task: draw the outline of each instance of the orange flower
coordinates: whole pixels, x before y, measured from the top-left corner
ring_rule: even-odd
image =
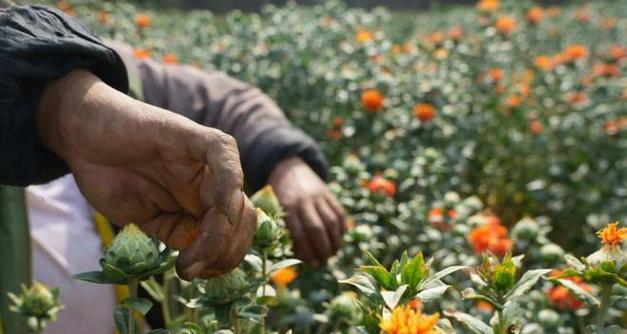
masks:
[[[594,74],[598,76],[611,77],[618,77],[620,74],[620,70],[618,66],[613,64],[610,64],[601,63],[594,65],[593,70]]]
[[[579,9],[575,12],[574,16],[576,20],[582,23],[587,23],[590,21],[591,17],[591,12],[589,8],[588,7],[584,7]]]
[[[571,292],[568,288],[560,285],[553,286],[547,292],[547,296],[550,303],[560,310],[565,311],[574,311],[584,306],[584,302],[580,300],[574,295]],[[593,289],[579,277],[567,277],[566,279],[572,281],[585,291],[590,291]],[[562,270],[554,270],[551,275],[552,278],[559,278],[562,273]]]
[[[167,64],[176,64],[179,62],[178,58],[175,54],[171,53],[166,53],[163,57],[163,62]]]
[[[392,197],[396,194],[396,185],[392,181],[385,178],[379,175],[377,175],[366,184],[366,188],[373,193],[377,193],[385,196]]]
[[[508,237],[508,232],[506,227],[502,226],[498,220],[496,221],[488,222],[472,230],[468,237],[470,243],[476,253],[482,253],[486,251],[489,251],[498,256],[503,256],[512,249],[513,243]]]
[[[382,93],[378,90],[374,89],[369,89],[362,92],[361,99],[362,105],[365,110],[372,112],[377,112],[383,107],[384,103],[384,97]]]
[[[342,132],[338,130],[334,129],[328,129],[326,133],[327,137],[333,140],[338,140],[342,138]]]
[[[509,16],[500,16],[496,21],[494,25],[494,27],[497,31],[498,32],[503,35],[508,35],[512,33],[516,28],[517,24],[515,19],[513,17]]]
[[[430,315],[423,314],[420,308],[414,309],[408,306],[397,306],[389,317],[382,320],[379,325],[383,332],[389,334],[431,334],[435,333],[435,326],[439,319],[439,314],[437,313]]]
[[[286,286],[297,278],[298,274],[294,267],[286,267],[275,272],[271,274],[270,278],[272,282],[274,282],[277,286],[282,287]]]
[[[150,58],[150,50],[143,48],[135,48],[134,51],[134,57],[137,59],[146,59]]]
[[[617,61],[623,58],[627,57],[627,47],[621,47],[620,45],[614,44],[610,46],[609,54],[613,59]]]
[[[151,17],[145,14],[139,14],[135,16],[135,21],[136,25],[140,28],[146,28],[150,26],[151,24]]]
[[[454,26],[450,28],[448,32],[448,37],[453,40],[455,41],[459,41],[463,36],[464,32],[461,26]]]
[[[566,95],[568,101],[572,104],[584,104],[588,102],[588,97],[586,93],[584,92],[571,92]]]
[[[521,105],[522,101],[520,95],[514,94],[509,97],[507,101],[507,106],[514,108],[514,107],[518,107]]]
[[[485,301],[480,301],[475,304],[475,308],[479,310],[480,311],[487,313],[491,313],[495,310],[494,309],[493,305]]]
[[[616,27],[618,20],[618,18],[613,16],[608,16],[610,17],[604,17],[599,24],[600,27],[604,29],[612,29]]]
[[[573,61],[587,58],[589,54],[588,50],[585,46],[578,44],[575,44],[568,46],[564,52],[567,61]]]
[[[374,40],[374,33],[368,29],[362,28],[357,31],[355,38],[357,42],[363,43],[368,42]]]
[[[105,11],[99,11],[98,14],[98,21],[103,25],[105,25],[109,23],[110,21],[109,14]]]
[[[487,74],[490,80],[494,82],[498,82],[502,80],[504,75],[504,70],[500,68],[492,68],[488,70]]]
[[[533,25],[538,25],[536,24],[540,23],[543,18],[544,14],[544,10],[541,7],[537,6],[533,6],[527,11],[526,16],[528,22]]]
[[[428,103],[418,103],[414,108],[414,112],[417,118],[421,120],[423,122],[427,122],[434,118],[437,112],[435,107],[432,104]]]
[[[485,12],[493,12],[499,9],[500,5],[500,1],[498,0],[481,0],[476,4],[476,8],[480,11]]]
[[[627,117],[626,117],[618,119],[607,121],[604,127],[606,134],[612,136],[616,135],[620,130],[627,129]]]
[[[57,2],[57,8],[58,8],[66,14],[70,16],[74,16],[77,14],[76,13],[73,7],[68,1],[64,0],[61,0]]]
[[[434,45],[439,45],[444,42],[445,37],[444,33],[441,32],[441,31],[438,31],[434,32],[428,36],[427,37],[427,41]]]
[[[530,123],[529,128],[532,133],[538,135],[536,134],[540,134],[543,131],[543,127],[542,123],[538,120],[532,120]]]
[[[534,62],[535,66],[543,70],[544,71],[551,71],[554,67],[554,63],[552,58],[547,56],[537,56],[534,60]]]
[[[612,247],[620,245],[623,240],[627,239],[627,228],[618,228],[620,222],[614,222],[616,223],[609,224],[603,229],[597,232],[597,235],[602,241],[605,246]]]
[[[561,9],[560,8],[556,6],[551,6],[553,7],[549,7],[547,11],[548,16],[552,17],[556,17],[557,16],[561,13]]]

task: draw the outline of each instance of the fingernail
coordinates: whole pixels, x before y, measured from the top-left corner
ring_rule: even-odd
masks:
[[[244,202],[244,196],[243,192],[239,189],[235,189],[232,193],[230,198],[228,212],[227,214],[229,223],[233,226],[240,218]]]

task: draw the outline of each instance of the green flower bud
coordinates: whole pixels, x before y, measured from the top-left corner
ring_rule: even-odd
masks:
[[[235,301],[243,296],[249,290],[249,282],[246,274],[241,268],[237,268],[232,271],[223,275],[209,279],[206,281],[204,296],[208,303],[215,305],[224,305]]]
[[[550,309],[543,309],[545,310],[541,310],[538,314],[538,319],[541,324],[546,328],[556,328],[560,323],[560,317],[558,313]]]
[[[494,267],[493,278],[494,283],[495,287],[498,291],[508,291],[515,285],[516,281],[516,268],[514,263],[510,258],[506,258],[502,263],[498,264]]]
[[[103,266],[107,264],[129,275],[135,275],[140,274],[156,266],[159,259],[159,251],[157,245],[151,238],[146,235],[134,224],[127,224],[124,228],[113,240],[108,250],[106,251]]]
[[[512,235],[514,239],[531,240],[535,239],[538,235],[539,230],[538,223],[534,220],[528,217],[526,217],[521,220],[513,227],[512,231]]]
[[[22,307],[25,313],[36,317],[40,317],[44,316],[53,308],[58,305],[57,297],[49,290],[47,286],[35,281],[33,285],[24,295]]]
[[[280,217],[284,215],[283,210],[273,190],[272,186],[268,185],[257,192],[251,197],[251,201],[255,207],[262,209],[265,213],[271,216],[276,217]]]
[[[344,293],[336,297],[332,300],[330,304],[329,309],[331,316],[335,319],[340,319],[348,322],[352,324],[358,324],[361,322],[362,314],[361,309],[358,304],[356,300],[356,295],[352,292],[347,292],[349,293]]]
[[[282,237],[283,233],[282,227],[278,224],[276,220],[268,216],[263,210],[258,208],[257,211],[257,220],[258,228],[253,241],[254,246],[260,249],[263,249],[271,247]]]
[[[546,245],[545,245],[540,248],[540,253],[542,257],[543,260],[548,263],[553,263],[557,262],[561,259],[563,258],[564,254],[565,254],[563,249],[559,246],[555,244],[551,243]]]
[[[460,196],[455,192],[447,192],[444,196],[444,202],[446,207],[452,207],[458,204],[461,200]]]
[[[363,164],[357,156],[353,154],[349,154],[345,159],[343,163],[343,167],[344,169],[348,174],[355,175],[364,170],[365,168]]]

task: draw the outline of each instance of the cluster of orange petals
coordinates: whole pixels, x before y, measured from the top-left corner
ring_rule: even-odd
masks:
[[[538,120],[536,119],[530,121],[529,128],[530,132],[537,135],[543,132],[544,128],[543,124]]]
[[[574,311],[584,306],[584,302],[580,300],[566,287],[559,285],[550,288],[547,292],[547,296],[550,303],[559,310],[566,311]],[[572,281],[585,291],[590,291],[593,289],[579,277],[564,278]],[[556,278],[560,276],[562,272],[556,269],[551,276]]]
[[[430,334],[435,333],[435,326],[439,319],[439,313],[428,315],[422,313],[420,305],[416,307],[406,306],[399,306],[395,308],[390,316],[382,320],[379,325],[383,332],[389,334]]]
[[[493,12],[499,9],[500,5],[500,1],[498,0],[481,0],[477,3],[476,7],[479,11],[488,12]]]
[[[576,20],[582,23],[588,23],[590,20],[592,15],[591,10],[587,7],[582,7],[575,12],[574,16]]]
[[[77,14],[76,13],[73,7],[68,1],[64,0],[61,0],[57,2],[57,8],[59,9],[66,14],[70,16],[74,16]]]
[[[179,59],[178,58],[175,54],[171,53],[166,53],[163,57],[162,61],[167,64],[177,64],[179,63]]]
[[[498,33],[502,34],[503,35],[508,35],[512,33],[516,28],[517,27],[517,23],[515,19],[513,17],[509,16],[502,16],[498,18],[497,17],[496,23],[495,21],[494,27]]]
[[[619,131],[626,129],[627,129],[627,117],[607,121],[605,125],[605,130],[606,134],[612,136],[616,135]]]
[[[375,89],[369,89],[362,92],[361,99],[362,105],[365,110],[372,112],[376,112],[380,111],[383,107],[384,103],[384,96],[379,90]]]
[[[486,218],[486,223],[472,230],[468,237],[469,242],[476,253],[482,253],[488,251],[498,256],[503,256],[512,249],[513,241],[508,238],[508,231],[506,227],[502,225],[497,216],[489,215],[484,217]]]
[[[602,240],[602,242],[605,246],[612,247],[619,246],[623,240],[627,239],[627,228],[619,228],[619,221],[614,223],[608,224],[605,228],[597,232],[597,236]]]
[[[516,94],[513,94],[508,98],[506,103],[508,107],[513,108],[519,107],[522,103],[522,99],[520,95]]]
[[[450,39],[454,41],[458,41],[459,40],[463,37],[464,33],[464,31],[462,27],[458,26],[454,26],[449,29],[447,34]]]
[[[140,28],[146,28],[150,26],[152,22],[151,19],[151,17],[145,14],[139,14],[135,16],[135,24]]]
[[[104,11],[99,11],[98,14],[98,20],[101,24],[105,25],[109,23],[110,21],[110,20],[108,12]]]
[[[297,278],[298,272],[292,267],[286,267],[275,272],[271,274],[270,278],[272,282],[276,285],[280,287],[286,286]]]
[[[375,35],[374,32],[364,28],[358,30],[355,36],[356,41],[362,43],[368,42],[374,40]]]
[[[565,49],[563,54],[567,62],[568,61],[575,61],[580,59],[584,59],[588,57],[589,53],[588,49],[584,46],[579,44],[574,44],[569,46]]]
[[[333,119],[332,125],[331,129],[327,130],[327,137],[334,140],[338,140],[341,139],[342,135],[342,130],[341,132],[344,123],[344,119],[343,118],[338,116]]]
[[[146,59],[150,58],[151,53],[150,50],[143,48],[135,48],[133,52],[135,58],[138,59]]]
[[[380,175],[376,175],[366,184],[366,188],[371,192],[380,194],[385,196],[392,197],[396,194],[396,186],[394,182],[385,178]]]
[[[431,120],[435,117],[437,112],[435,107],[432,104],[428,103],[420,103],[416,105],[415,105],[413,110],[415,115],[419,120],[423,122],[427,122]]]
[[[553,58],[549,56],[537,56],[534,60],[534,65],[538,68],[544,71],[550,71],[555,68],[555,64]]]
[[[458,216],[457,210],[453,209],[449,209],[446,214],[447,214],[449,221],[446,220],[444,214],[444,209],[436,207],[430,210],[428,214],[428,219],[432,226],[440,230],[450,230],[452,227],[451,220],[455,220]]]
[[[584,104],[588,102],[588,95],[584,92],[579,91],[575,91],[573,92],[567,93],[566,96],[567,101],[574,105],[580,105]]]
[[[542,7],[536,6],[534,6],[529,9],[528,10],[526,14],[526,18],[529,23],[533,25],[535,25],[539,24],[542,20],[544,16],[544,11]]]
[[[620,69],[616,64],[600,63],[593,66],[593,73],[598,76],[609,77],[618,77],[620,74]]]
[[[618,61],[624,58],[627,58],[627,48],[617,44],[613,44],[615,45],[611,45],[609,51],[609,55],[616,61]]]

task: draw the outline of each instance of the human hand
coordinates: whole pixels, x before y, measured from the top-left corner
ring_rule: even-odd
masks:
[[[134,222],[144,230],[181,252],[177,261],[177,271],[182,278],[209,277],[230,271],[241,262],[250,246],[256,227],[256,211],[242,190],[243,176],[236,143],[234,139],[218,130],[202,126],[174,113],[135,100],[111,88],[88,71],[77,70],[47,85],[37,110],[37,126],[43,143],[66,162],[74,175],[81,191],[94,208],[117,223],[123,224]]]
[[[297,157],[284,159],[275,167],[270,176],[268,182],[273,188],[280,202],[287,214],[287,224],[294,242],[295,255],[315,268],[325,261],[336,253],[341,244],[343,234],[346,230],[345,223],[345,211],[325,184],[303,160]]]

